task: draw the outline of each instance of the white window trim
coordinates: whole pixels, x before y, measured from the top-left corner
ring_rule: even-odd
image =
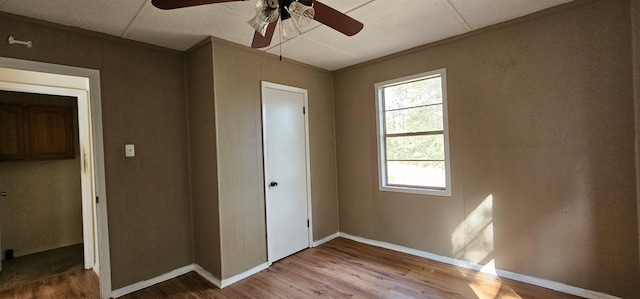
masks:
[[[440,196],[451,196],[451,180],[450,161],[449,138],[448,113],[447,84],[446,68],[436,70],[377,83],[375,84],[376,104],[377,147],[378,172],[379,190],[384,191],[417,194]],[[440,189],[402,186],[388,186],[386,180],[386,166],[384,162],[386,158],[384,139],[385,134],[384,127],[381,122],[384,118],[383,102],[384,98],[382,91],[383,87],[394,84],[398,84],[422,78],[432,77],[435,76],[440,76],[442,85],[444,145],[446,181],[446,187],[444,190]]]

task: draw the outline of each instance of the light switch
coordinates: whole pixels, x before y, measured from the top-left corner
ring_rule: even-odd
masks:
[[[135,145],[133,144],[126,144],[125,147],[125,157],[135,157]]]

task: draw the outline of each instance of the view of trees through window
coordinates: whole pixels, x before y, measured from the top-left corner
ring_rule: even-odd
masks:
[[[384,110],[381,114],[384,127],[384,140],[382,145],[385,151],[386,181],[388,185],[442,189],[446,188],[444,123],[442,77],[437,75],[416,80],[382,87],[383,105]]]

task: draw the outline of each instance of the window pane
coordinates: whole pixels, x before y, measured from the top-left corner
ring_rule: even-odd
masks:
[[[391,161],[387,163],[388,183],[390,185],[397,185],[418,186],[442,188],[446,188],[445,162],[427,162]]]
[[[385,113],[386,127],[386,133],[388,134],[414,132],[439,131],[443,130],[443,113],[442,104],[439,105],[422,107],[391,111]]]
[[[386,148],[387,160],[444,160],[444,137],[441,133],[436,135],[398,137],[386,137]]]
[[[384,94],[385,110],[397,109],[402,108],[419,106],[442,103],[442,86],[440,77],[435,77],[418,81],[387,87],[384,88]]]

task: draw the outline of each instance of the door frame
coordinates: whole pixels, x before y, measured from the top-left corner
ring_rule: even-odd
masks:
[[[261,81],[261,101],[262,115],[263,171],[264,184],[265,204],[265,213],[267,244],[267,258],[269,266],[273,263],[271,251],[269,244],[269,233],[270,229],[268,220],[269,214],[269,210],[267,202],[269,200],[267,191],[269,186],[268,171],[268,154],[266,149],[267,137],[266,133],[268,129],[266,121],[266,105],[264,97],[265,89],[275,89],[303,94],[303,106],[305,110],[304,116],[305,154],[305,160],[307,192],[306,191],[307,203],[307,217],[309,221],[308,232],[308,248],[313,246],[313,228],[311,184],[309,134],[309,119],[308,92],[306,89],[265,81]]]
[[[111,294],[111,274],[107,215],[103,136],[101,102],[100,74],[98,70],[45,63],[10,58],[0,57],[0,86],[10,90],[38,93],[70,95],[78,98],[78,114],[82,169],[83,219],[83,238],[92,235],[93,239],[88,245],[85,239],[85,256],[88,254],[93,257],[93,265],[84,265],[91,266],[99,277],[100,291],[101,298],[109,298]],[[98,204],[93,198],[97,197],[101,198]]]
[[[57,87],[35,85],[0,81],[0,90],[6,91],[38,94],[63,96],[76,98],[78,115],[78,129],[80,153],[81,175],[81,199],[83,230],[84,262],[84,269],[94,269],[95,261],[94,248],[95,242],[94,235],[95,219],[94,214],[93,187],[91,183],[91,163],[87,157],[91,144],[89,122],[87,113],[81,113],[88,110],[88,96],[86,90]]]

